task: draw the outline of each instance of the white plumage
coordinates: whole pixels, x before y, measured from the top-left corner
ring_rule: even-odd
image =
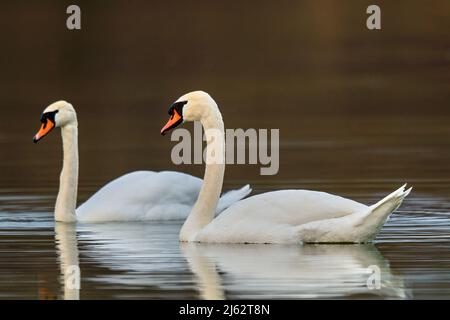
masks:
[[[250,197],[233,204],[214,219],[214,210],[219,197],[225,169],[224,152],[217,152],[224,157],[215,163],[207,163],[204,179],[204,186],[192,211],[180,231],[180,240],[190,242],[231,243],[280,243],[284,244],[303,243],[358,243],[369,242],[373,240],[391,213],[395,211],[411,190],[403,186],[374,205],[368,206],[349,199],[323,192],[304,190],[286,190],[270,192]],[[225,150],[224,139],[217,139],[220,143],[211,144],[210,141],[214,141],[212,133],[220,132],[224,136],[224,124],[217,104],[206,92],[196,91],[180,97],[176,102],[183,102],[182,117],[184,121],[200,121],[204,128],[208,143],[208,148],[212,147],[214,152]],[[167,125],[162,130],[167,130]]]
[[[76,210],[78,179],[78,124],[75,110],[72,105],[64,101],[59,101],[52,104],[45,109],[42,119],[43,125],[33,141],[37,142],[50,132],[53,127],[61,127],[64,160],[60,180],[60,186],[55,207],[55,220],[63,222],[83,221],[87,222],[165,220],[183,219],[187,217],[199,194],[202,183],[202,179],[183,173],[167,171],[162,172],[142,171],[133,172],[122,176],[108,183],[78,208]],[[246,185],[240,189],[231,191],[223,195],[217,208],[217,212],[222,211],[233,203],[247,196],[251,191],[250,187]]]
[[[280,243],[289,244],[305,242],[318,243],[371,242],[388,217],[400,204],[403,198],[407,196],[411,189],[405,190],[403,186],[375,205],[368,206],[349,199],[323,192],[304,190],[284,190],[265,193],[247,198],[234,204],[215,219],[196,235],[195,241],[223,243]]]
[[[84,222],[123,221],[166,220],[174,220],[185,219],[189,214],[198,196],[202,183],[201,179],[184,173],[169,171],[156,172],[150,171],[137,171],[122,176],[108,183],[76,209],[77,220]],[[220,198],[216,213],[221,212],[232,204],[248,195],[251,191],[250,186],[246,185],[240,189],[227,192]]]

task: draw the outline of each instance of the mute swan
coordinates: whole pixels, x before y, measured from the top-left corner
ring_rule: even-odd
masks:
[[[207,140],[207,149],[206,167],[203,184],[196,203],[180,231],[180,240],[186,242],[243,243],[281,243],[285,244],[300,243],[362,243],[372,241],[390,214],[398,208],[411,189],[406,190],[404,185],[374,205],[369,206],[338,196],[323,192],[304,190],[285,190],[263,193],[235,203],[214,219],[214,213],[221,191],[225,168],[224,124],[218,106],[208,93],[196,91],[182,96],[169,109],[170,119],[161,130],[162,134],[186,121],[201,121]]]
[[[76,209],[78,177],[78,127],[75,109],[69,102],[59,101],[52,104],[45,109],[41,118],[42,126],[32,140],[36,143],[49,133],[55,127],[61,127],[64,157],[60,179],[60,187],[55,206],[55,221],[67,222],[82,221],[88,222],[119,221],[166,220],[182,219],[186,218],[194,204],[202,184],[201,179],[187,174],[169,171],[158,172],[148,171],[137,171],[122,176],[108,183],[77,209]],[[248,195],[251,191],[248,185],[240,189],[231,191],[223,195],[219,202],[218,212]]]

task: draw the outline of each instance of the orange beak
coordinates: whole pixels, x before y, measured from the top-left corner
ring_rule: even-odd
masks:
[[[47,119],[48,120],[44,123],[42,125],[40,129],[33,139],[33,142],[36,143],[49,133],[55,126],[55,125],[51,120]]]
[[[161,135],[164,135],[165,133],[166,132],[180,124],[182,122],[182,118],[176,110],[174,109],[170,119],[169,120],[166,124],[161,130]]]

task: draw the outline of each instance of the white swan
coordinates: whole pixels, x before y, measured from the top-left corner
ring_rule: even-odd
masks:
[[[60,180],[60,186],[55,207],[55,221],[67,222],[82,221],[88,222],[119,221],[166,220],[183,219],[187,217],[197,198],[202,182],[199,178],[183,173],[167,171],[162,172],[144,171],[133,172],[122,176],[108,183],[76,210],[78,175],[78,127],[76,113],[72,105],[64,101],[58,101],[47,107],[41,117],[42,127],[32,140],[36,143],[56,127],[61,127],[64,159]],[[223,195],[219,202],[217,210],[220,212],[233,203],[247,196],[251,191],[248,185],[240,189],[231,191]]]
[[[396,210],[411,189],[406,190],[404,185],[374,205],[369,206],[328,193],[305,190],[284,190],[265,193],[250,197],[234,204],[213,220],[223,181],[225,166],[224,124],[217,104],[206,92],[196,91],[182,96],[168,109],[171,118],[161,131],[162,134],[185,121],[201,121],[207,140],[207,154],[204,181],[196,203],[180,232],[180,240],[191,242],[240,243],[293,243],[312,242],[335,243],[340,242],[361,243],[373,240],[384,223],[391,213]]]

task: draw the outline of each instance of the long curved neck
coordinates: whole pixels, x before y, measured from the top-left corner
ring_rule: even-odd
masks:
[[[224,125],[222,117],[216,104],[212,102],[206,116],[201,118],[201,122],[204,129],[207,142],[206,159],[206,166],[203,183],[197,200],[189,216],[183,226],[180,232],[180,241],[194,241],[196,234],[213,220],[218,201],[221,193],[225,169],[225,153],[224,130]]]
[[[77,123],[76,123],[61,127],[63,147],[63,168],[60,177],[60,185],[55,208],[55,220],[63,222],[72,222],[76,221],[76,207],[77,197],[78,175],[78,132]]]

